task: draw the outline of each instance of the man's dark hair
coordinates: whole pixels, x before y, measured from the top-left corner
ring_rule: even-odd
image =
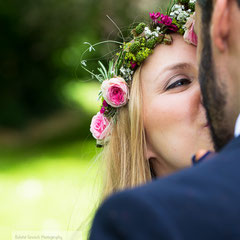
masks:
[[[204,30],[209,31],[209,28],[210,24],[209,24],[211,20],[213,8],[212,0],[199,0],[197,1],[200,7],[201,7],[202,13],[202,17],[201,19],[203,27],[202,29],[206,29]],[[237,1],[240,3],[240,0]],[[207,29],[205,28],[206,26],[207,28]]]

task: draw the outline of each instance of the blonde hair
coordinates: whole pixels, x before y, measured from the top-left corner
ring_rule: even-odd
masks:
[[[103,177],[103,182],[101,189],[100,197],[94,205],[94,207],[85,222],[79,229],[84,230],[86,227],[88,234],[88,240],[90,236],[90,229],[95,211],[104,199],[113,193],[128,188],[132,188],[145,183],[152,179],[152,175],[149,162],[144,156],[146,148],[146,141],[143,121],[142,94],[142,85],[140,79],[141,65],[134,74],[130,89],[130,98],[127,105],[118,109],[117,117],[116,121],[113,125],[111,136],[108,142],[104,147],[97,159],[102,161],[101,162],[99,171]]]
[[[103,180],[103,184],[102,201],[108,196],[113,193],[123,189],[130,188],[143,184],[152,179],[149,161],[144,156],[144,152],[146,148],[146,143],[143,120],[142,97],[142,85],[140,79],[141,65],[135,73],[130,88],[130,99],[128,104],[118,110],[116,123],[114,123],[110,139],[102,151],[102,159],[104,168],[103,173],[104,178]]]

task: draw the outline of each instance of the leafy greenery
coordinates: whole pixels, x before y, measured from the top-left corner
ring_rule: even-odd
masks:
[[[116,6],[107,5],[104,0],[77,1],[73,0],[47,0],[33,1],[27,0],[23,2],[15,0],[1,2],[0,7],[1,34],[0,43],[0,64],[1,97],[0,106],[1,110],[0,121],[0,127],[17,128],[23,128],[33,119],[42,118],[54,112],[66,107],[62,101],[60,93],[62,89],[69,79],[77,78],[84,79],[89,79],[89,75],[79,66],[81,53],[87,48],[84,42],[88,42],[95,43],[107,38],[112,25],[106,18],[106,12],[110,14],[113,18],[118,19],[119,26],[124,26],[134,21],[125,7],[127,0],[119,2]],[[91,58],[95,58],[100,59],[103,54],[99,51],[91,52]],[[117,30],[111,35],[112,39],[118,39]],[[109,52],[106,46],[101,49]],[[106,6],[104,10],[101,6]],[[120,18],[117,16],[125,16]]]

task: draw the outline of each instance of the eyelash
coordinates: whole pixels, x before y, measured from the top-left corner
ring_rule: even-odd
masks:
[[[191,83],[191,81],[189,79],[185,78],[178,80],[166,88],[166,90],[168,90],[178,87],[180,87],[187,84],[187,85]],[[178,85],[179,83],[183,83],[184,81],[185,84]]]

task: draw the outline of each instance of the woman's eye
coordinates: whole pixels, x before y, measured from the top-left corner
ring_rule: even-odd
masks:
[[[168,90],[178,87],[185,85],[187,85],[191,83],[192,82],[188,79],[182,79],[178,80],[169,86],[168,86],[166,90]]]

